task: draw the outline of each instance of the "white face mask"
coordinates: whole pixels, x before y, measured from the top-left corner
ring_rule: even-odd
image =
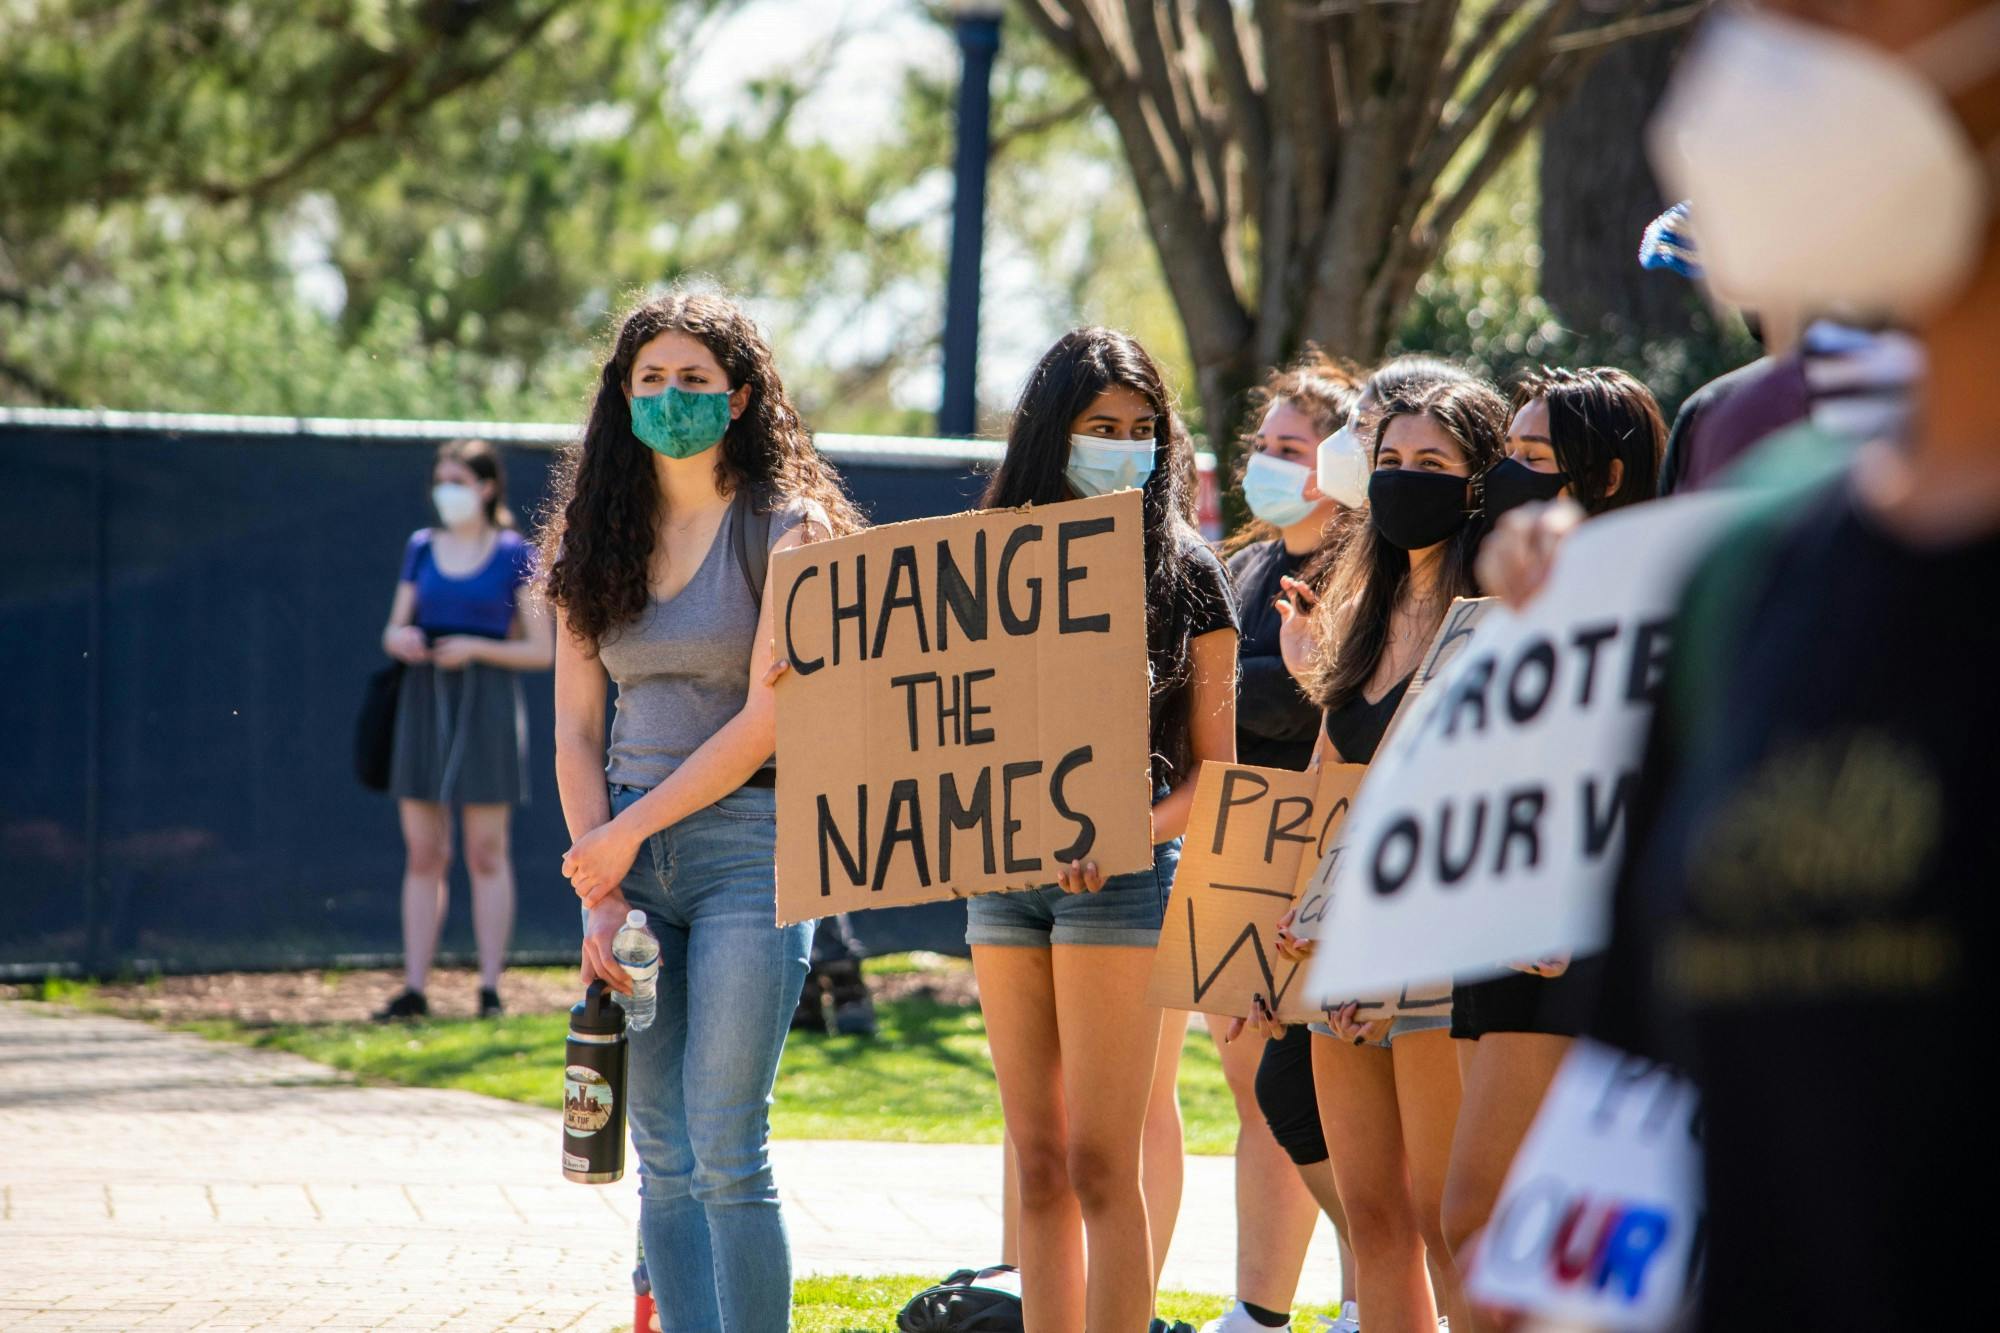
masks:
[[[1318,445],[1316,461],[1318,486],[1323,494],[1345,508],[1354,509],[1366,503],[1372,469],[1367,451],[1350,422]]]
[[[472,519],[482,511],[483,502],[477,490],[463,483],[441,483],[433,487],[432,500],[441,520],[446,527],[455,527]]]
[[[2000,5],[1992,5],[1952,25],[1899,57],[1858,40],[1779,15],[1725,11],[1709,20],[1674,81],[1650,129],[1651,158],[1670,195],[1691,199],[1691,221],[1706,277],[1720,297],[1751,309],[1916,319],[1961,288],[1981,250],[1990,209],[1991,168],[1952,113],[1945,94],[1978,81],[2000,58]]]

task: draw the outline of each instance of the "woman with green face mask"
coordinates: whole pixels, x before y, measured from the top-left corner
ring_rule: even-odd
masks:
[[[761,334],[736,304],[714,295],[678,292],[638,307],[623,322],[581,441],[563,454],[543,548],[547,593],[560,618],[556,658],[557,778],[572,845],[562,866],[585,910],[583,973],[625,993],[631,986],[610,945],[629,908],[642,909],[661,947],[655,1020],[632,1034],[628,1115],[641,1169],[641,1231],[652,1290],[667,1327],[779,1330],[789,1326],[790,1259],[767,1153],[768,1104],[785,1035],[806,974],[812,925],[775,926],[775,712],[771,689],[772,616],[755,556],[858,528],[855,511],[799,421]],[[609,683],[619,690],[608,739],[604,724]]]

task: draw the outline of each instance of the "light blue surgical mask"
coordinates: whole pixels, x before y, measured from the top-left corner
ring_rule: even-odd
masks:
[[[698,393],[670,384],[662,393],[633,397],[630,402],[633,434],[654,451],[682,460],[704,452],[720,442],[731,420],[728,392]]]
[[[1068,464],[1064,470],[1065,479],[1080,497],[1096,496],[1127,488],[1142,488],[1154,470],[1156,445],[1153,440],[1121,441],[1073,433]]]
[[[1313,472],[1307,465],[1282,459],[1269,454],[1257,453],[1250,458],[1244,473],[1242,485],[1245,500],[1253,515],[1264,522],[1280,528],[1288,527],[1301,521],[1311,513],[1318,502],[1304,497],[1303,491]]]

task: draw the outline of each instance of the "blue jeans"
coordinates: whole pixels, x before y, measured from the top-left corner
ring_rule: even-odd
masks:
[[[807,969],[813,925],[775,926],[775,793],[746,787],[650,837],[620,888],[628,903],[645,911],[662,949],[656,1022],[630,1037],[629,1124],[640,1165],[641,1218],[646,1264],[663,1330],[669,1333],[764,1333],[789,1328],[792,1261],[768,1154],[768,1115],[779,1059]],[[612,809],[619,813],[645,794],[636,788],[613,787]]]

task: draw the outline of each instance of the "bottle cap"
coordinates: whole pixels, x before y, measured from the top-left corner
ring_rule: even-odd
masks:
[[[647,921],[646,913],[640,909],[630,909],[628,913],[626,925],[630,927],[643,929],[646,925]]]

